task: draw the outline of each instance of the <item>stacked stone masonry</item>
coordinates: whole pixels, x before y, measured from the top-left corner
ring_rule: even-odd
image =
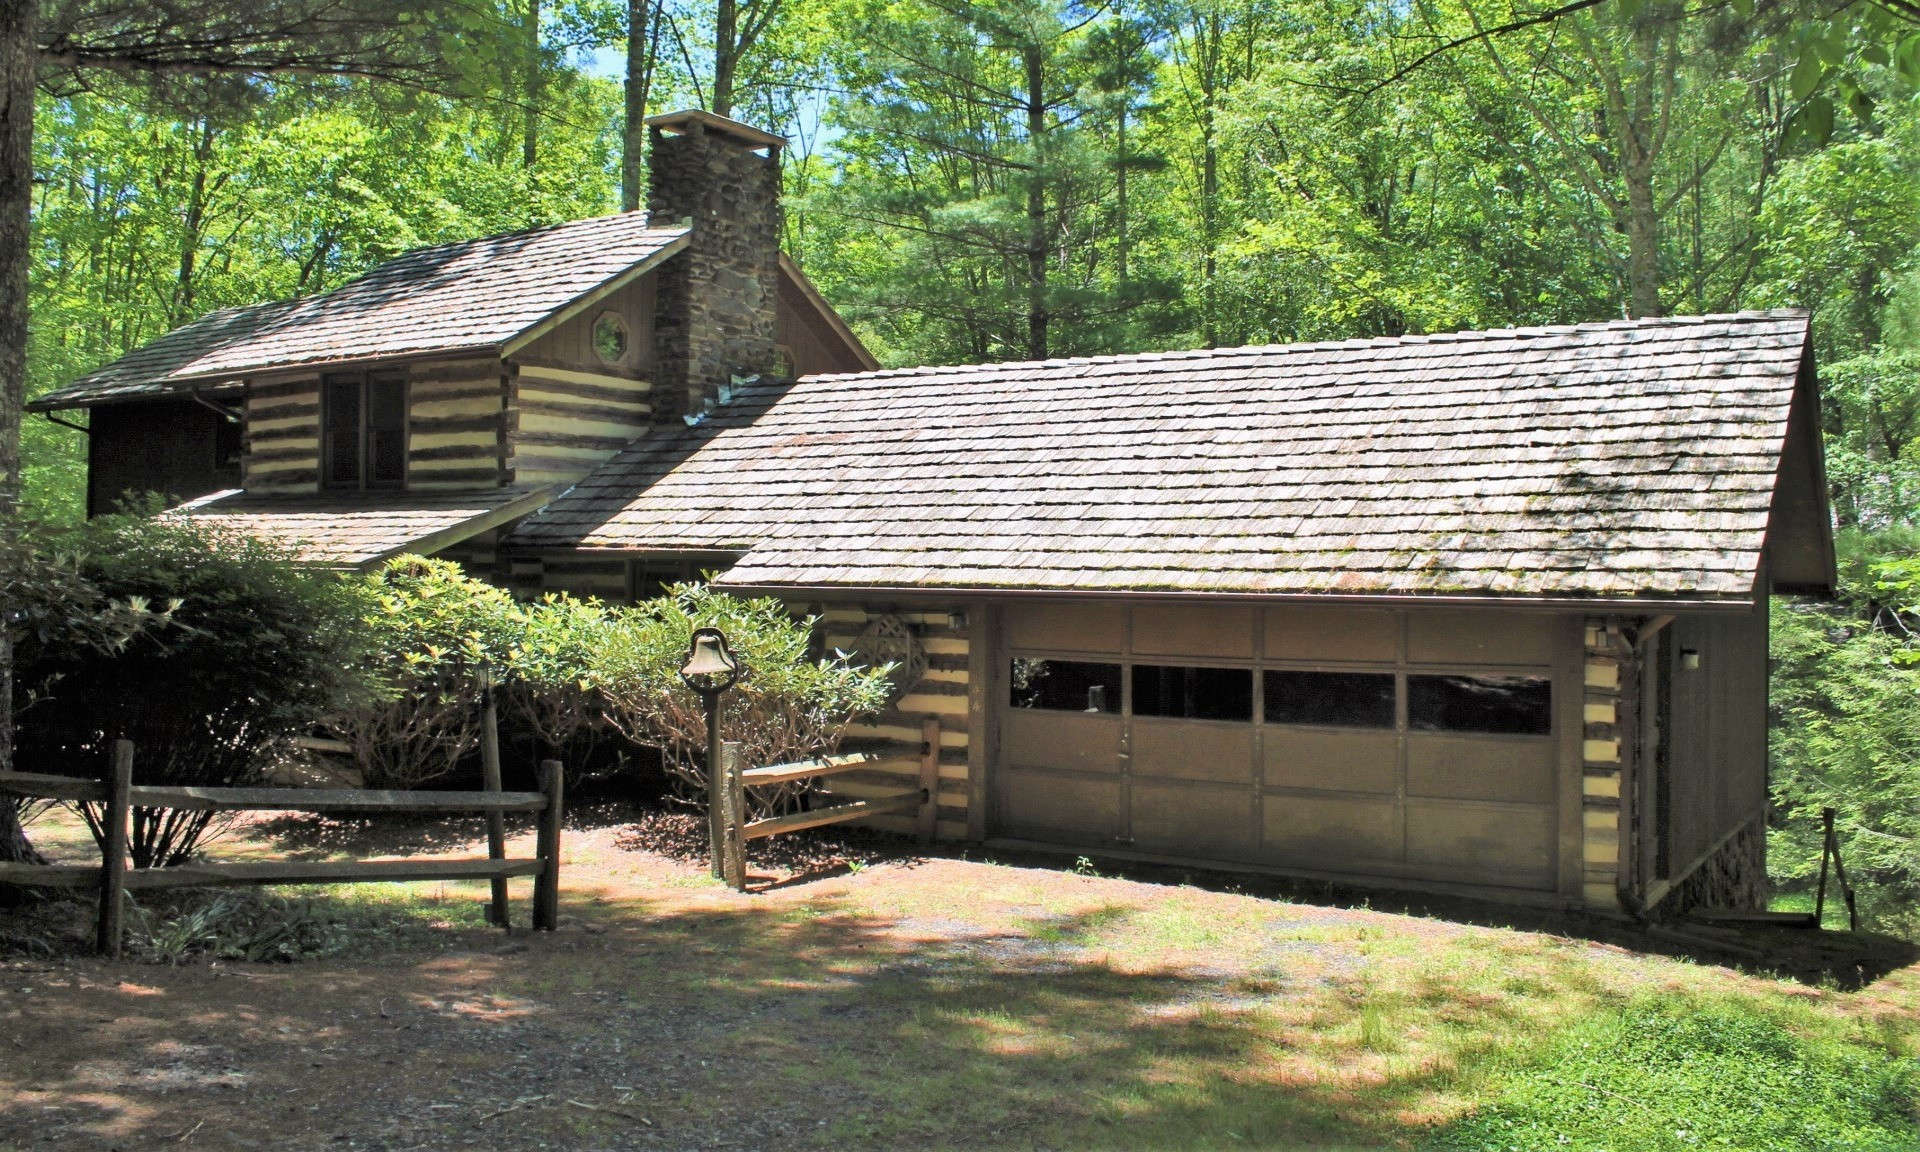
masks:
[[[656,420],[672,421],[717,395],[732,377],[772,373],[777,359],[778,256],[783,217],[779,196],[780,163],[777,149],[764,154],[695,123],[684,133],[651,132],[649,215],[664,225],[691,219],[693,226],[687,251],[659,271],[653,337],[656,390],[653,409]]]
[[[1755,818],[1740,828],[1713,852],[1705,861],[1670,890],[1649,913],[1655,920],[1672,920],[1698,908],[1760,910],[1767,906],[1769,889],[1766,868],[1766,823],[1764,818]]]

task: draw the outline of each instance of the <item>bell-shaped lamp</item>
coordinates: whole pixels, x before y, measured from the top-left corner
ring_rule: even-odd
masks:
[[[739,672],[738,661],[730,654],[724,634],[718,629],[708,627],[696,629],[692,634],[687,659],[679,673],[684,683],[695,692],[705,695],[723,692],[737,680]]]

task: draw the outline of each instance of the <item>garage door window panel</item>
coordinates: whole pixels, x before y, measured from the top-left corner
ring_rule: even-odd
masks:
[[[1014,709],[1116,714],[1121,711],[1123,678],[1120,664],[1038,658],[1016,657],[1011,661],[1009,680],[1009,703]]]
[[[1302,725],[1348,728],[1392,729],[1395,725],[1396,679],[1391,672],[1324,672],[1267,669],[1263,675],[1263,720],[1269,724]]]
[[[1408,675],[1408,725],[1413,731],[1546,736],[1552,732],[1551,680],[1544,676],[1457,675]]]
[[[1137,716],[1250,723],[1253,718],[1253,675],[1251,669],[1190,666],[1135,664],[1132,669],[1132,713]]]

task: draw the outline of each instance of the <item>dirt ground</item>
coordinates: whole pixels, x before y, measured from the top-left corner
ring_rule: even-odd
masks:
[[[1490,909],[1284,899],[1231,882],[1162,873],[1132,880],[1096,874],[1098,865],[967,852],[923,857],[904,844],[880,859],[800,874],[756,866],[754,893],[730,893],[619,814],[585,819],[566,836],[561,930],[547,935],[476,927],[484,885],[419,885],[397,913],[411,928],[333,958],[275,965],[197,958],[176,966],[15,949],[0,956],[0,1149],[353,1149],[1403,1147],[1471,1103],[1477,1066],[1597,1008],[1647,990],[1792,1001],[1887,1028],[1920,1019],[1920,976],[1901,968],[1848,992],[1836,976],[1797,980],[1658,955],[1547,919],[1516,924]],[[230,838],[221,853],[334,855],[344,851],[472,850],[477,827],[399,830],[282,819]],[[46,827],[41,840],[85,856],[72,828]],[[516,916],[524,923],[530,890],[515,882]]]

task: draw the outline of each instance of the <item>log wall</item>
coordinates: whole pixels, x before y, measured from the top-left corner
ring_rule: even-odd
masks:
[[[418,361],[407,366],[409,391],[408,488],[417,490],[466,490],[496,486],[503,480],[503,383],[498,360],[482,359]],[[249,382],[246,395],[247,439],[243,462],[244,487],[253,492],[313,492],[320,484],[321,372],[263,377]]]
[[[249,492],[312,492],[319,483],[320,375],[317,371],[306,374],[269,376],[250,380],[245,393],[246,437],[242,460],[243,485]]]
[[[503,480],[503,387],[499,360],[490,357],[456,362],[422,362],[409,366],[409,399],[408,488],[418,490],[459,490],[497,486]]]
[[[1596,617],[1584,621],[1584,671],[1582,803],[1583,854],[1582,889],[1583,904],[1592,911],[1618,911],[1621,854],[1623,837],[1621,797],[1626,764],[1635,751],[1637,669],[1619,620]]]
[[[948,608],[894,609],[886,605],[807,605],[807,611],[820,615],[828,648],[852,649],[871,619],[892,613],[909,626],[927,654],[927,670],[924,677],[886,711],[868,723],[850,727],[845,736],[848,745],[879,746],[886,759],[873,771],[832,778],[832,793],[854,799],[919,786],[919,758],[923,720],[934,716],[940,723],[936,838],[949,841],[977,838],[972,815],[973,756],[971,715],[984,706],[984,695],[976,700],[972,657],[971,628],[955,628]],[[878,816],[862,822],[877,829],[911,835],[917,831],[917,817],[910,813]]]
[[[535,486],[576,481],[647,431],[652,421],[651,385],[643,380],[521,362],[511,367],[506,466],[519,486]]]

